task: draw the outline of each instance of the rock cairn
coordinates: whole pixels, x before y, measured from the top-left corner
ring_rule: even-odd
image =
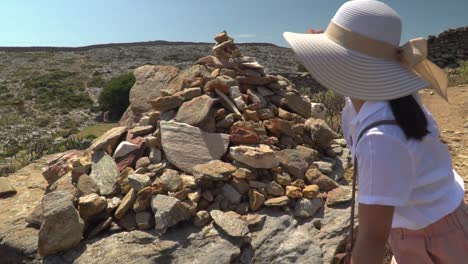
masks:
[[[329,206],[349,200],[349,189],[336,183],[343,175],[349,160],[349,150],[345,148],[346,143],[321,119],[325,110],[301,95],[290,81],[284,77],[265,74],[264,69],[254,58],[243,55],[225,31],[215,37],[214,55],[202,58],[190,69],[181,73],[173,72],[174,76],[162,83],[151,82],[151,78],[165,69],[157,66],[144,66],[135,70],[137,81],[131,92],[141,86],[159,90],[146,98],[148,103],[131,101],[135,117],[139,116],[137,124],[113,128],[95,141],[86,152],[72,151],[61,154],[50,160],[43,174],[49,184],[49,192],[27,222],[39,228],[39,250],[42,255],[50,255],[77,244],[83,238],[89,238],[105,231],[154,229],[160,235],[180,223],[190,221],[199,228],[213,222],[231,237],[242,237],[248,235],[250,223],[259,221],[252,213],[264,207],[274,207],[299,217],[312,217],[325,203]]]
[[[435,63],[442,67],[456,67],[459,60],[468,60],[468,27],[462,27],[455,29],[450,29],[441,33],[437,36],[429,36],[428,40],[429,50],[429,58]]]

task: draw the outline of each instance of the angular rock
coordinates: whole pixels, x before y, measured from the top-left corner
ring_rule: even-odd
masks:
[[[277,78],[273,76],[258,77],[254,76],[239,76],[235,78],[237,79],[237,81],[241,84],[245,84],[257,86],[264,86],[274,82],[278,79]]]
[[[249,231],[247,222],[241,219],[240,215],[236,213],[231,211],[227,212],[223,212],[219,210],[214,210],[209,213],[218,227],[219,226],[224,232],[230,236],[235,237],[243,237],[247,235]]]
[[[136,193],[134,189],[130,189],[130,190],[125,196],[117,209],[115,213],[115,217],[116,219],[120,219],[123,218],[128,211],[133,205],[136,199]]]
[[[306,123],[307,126],[310,127],[311,133],[311,137],[314,142],[320,146],[325,149],[329,147],[333,139],[337,138],[338,136],[335,131],[334,131],[330,128],[326,122],[320,119],[308,119]]]
[[[139,117],[144,113],[150,111],[151,109],[150,101],[159,97],[162,96],[161,89],[165,88],[170,82],[173,79],[179,74],[179,69],[171,66],[161,66],[145,65],[134,70],[134,74],[136,81],[129,94],[130,106],[133,114]]]
[[[119,138],[123,137],[127,130],[127,126],[120,126],[111,129],[95,140],[93,142],[89,149],[94,151],[106,149],[109,145],[110,146],[114,147],[117,143],[119,139]]]
[[[318,186],[321,191],[328,192],[336,188],[338,188],[339,184],[335,181],[329,177],[321,173],[318,169],[318,168],[313,167],[307,171],[305,176],[309,183],[309,184],[313,184]]]
[[[144,211],[150,208],[151,202],[152,197],[154,193],[154,189],[151,187],[145,187],[137,193],[135,201],[133,205],[133,210],[138,213],[139,212]]]
[[[294,199],[297,198],[302,198],[302,191],[300,187],[292,186],[287,186],[286,189],[286,196],[287,196]]]
[[[317,185],[310,185],[308,186],[307,186],[302,190],[304,199],[305,198],[312,199],[316,197],[317,197],[320,192],[319,186]]]
[[[234,126],[232,126],[230,132],[230,138],[231,142],[239,144],[257,144],[260,140],[259,136],[253,132],[249,130]]]
[[[149,176],[142,174],[130,174],[128,178],[129,185],[137,192],[150,185],[151,184],[151,180]]]
[[[75,208],[72,202],[73,198],[69,193],[57,191],[47,194],[42,200],[42,204],[44,221],[39,232],[38,249],[40,256],[47,256],[55,254],[78,245],[81,240],[84,227],[83,223],[79,216],[78,212]]]
[[[92,170],[91,174],[89,175],[96,183],[99,187],[100,193],[102,195],[109,195],[114,193],[116,189],[117,178],[120,174],[119,169],[118,171],[117,165],[111,157],[102,151],[99,151],[94,153],[92,161],[93,161]]]
[[[150,125],[146,125],[148,126],[137,126],[129,130],[129,133],[133,135],[134,136],[143,136],[148,134],[154,131],[154,127]]]
[[[212,160],[219,160],[227,150],[229,142],[229,136],[225,134],[209,133],[202,132],[201,129],[183,123],[169,122],[161,121],[160,125],[161,129],[161,140],[164,152],[170,163],[187,173],[191,173],[194,166],[198,164],[204,164]],[[185,146],[182,148],[179,146]]]
[[[327,194],[327,199],[326,203],[328,206],[332,206],[344,203],[350,202],[352,198],[352,191],[350,187],[347,187],[341,186],[335,189],[334,189]]]
[[[283,196],[279,197],[271,198],[265,201],[264,205],[267,206],[283,206],[288,204],[290,200],[289,197],[285,196]]]
[[[7,196],[15,195],[17,192],[14,188],[10,183],[7,178],[3,177],[0,177],[0,198]]]
[[[276,152],[276,156],[279,161],[281,166],[290,174],[295,177],[302,180],[305,176],[305,174],[309,167],[309,165],[298,151],[294,149],[285,149],[280,151]]]
[[[325,174],[330,175],[333,171],[334,165],[332,163],[325,161],[316,161],[313,163],[319,170],[319,171]]]
[[[137,226],[135,214],[133,211],[128,211],[122,218],[118,220],[118,222],[119,226],[123,228],[127,231],[132,231],[137,229]]]
[[[228,184],[225,184],[222,188],[221,190],[224,197],[232,204],[239,204],[241,200],[242,196],[235,188]]]
[[[250,180],[255,180],[256,178],[255,174],[250,170],[246,168],[238,168],[233,174],[232,172],[232,176],[239,179]]]
[[[244,180],[234,177],[233,177],[230,183],[240,194],[244,194],[247,193],[250,187],[248,183]]]
[[[283,98],[282,104],[283,104],[289,109],[305,118],[310,118],[311,116],[311,107],[310,102],[303,97],[299,95],[292,92],[286,92]]]
[[[261,107],[259,108],[263,108],[267,107],[268,103],[266,99],[262,96],[254,91],[250,89],[248,91],[247,89],[247,94],[249,97],[250,101],[254,104],[257,104]]]
[[[201,88],[197,87],[193,87],[195,88],[187,88],[173,95],[176,96],[180,97],[185,101],[187,101],[202,95],[202,93]]]
[[[81,197],[80,198],[78,202],[78,208],[79,214],[82,219],[86,221],[91,219],[106,209],[107,205],[107,201],[105,198],[94,193]]]
[[[193,173],[195,177],[198,177],[216,181],[227,181],[232,173],[236,171],[236,167],[228,163],[223,162],[219,160],[214,160],[204,164],[200,164],[193,167]]]
[[[301,199],[297,202],[295,207],[294,214],[297,218],[298,217],[306,218],[314,216],[316,213],[323,205],[322,201],[318,198],[317,197],[310,200],[311,199]]]
[[[274,118],[264,122],[264,126],[272,133],[277,136],[280,136],[281,134],[286,135],[292,137],[294,137],[296,134],[292,128],[294,124],[292,123],[294,122],[284,120],[279,118]]]
[[[257,115],[260,120],[264,120],[273,119],[275,116],[274,112],[270,109],[259,109],[255,112],[257,112]]]
[[[115,159],[123,157],[136,150],[139,147],[135,144],[131,143],[127,141],[122,141],[117,147],[113,155],[114,160]]]
[[[50,185],[59,179],[71,170],[70,162],[76,158],[82,156],[82,152],[74,150],[71,150],[64,153],[57,154],[50,157],[50,156],[46,159],[47,164],[46,168],[42,173],[43,176],[47,181]]]
[[[175,109],[182,105],[183,104],[183,100],[181,97],[177,96],[162,96],[155,99],[150,102],[154,110],[162,112],[164,112]]]
[[[292,180],[290,175],[286,173],[279,173],[275,175],[275,181],[278,183],[283,186],[287,186],[291,184]]]
[[[193,83],[197,78],[201,78],[202,81],[211,78],[211,74],[204,65],[193,65],[192,67],[188,68],[181,73],[176,77],[165,87],[161,91],[162,95],[172,95],[185,89],[183,88],[199,87],[201,84],[196,85]]]
[[[135,218],[138,229],[142,230],[146,230],[151,228],[154,226],[154,222],[153,217],[154,217],[151,213],[146,211],[144,211],[136,213]]]
[[[250,189],[248,194],[249,198],[249,205],[251,210],[254,211],[255,211],[261,208],[265,202],[265,196],[258,191],[254,189]]]
[[[215,93],[219,96],[221,104],[223,105],[223,107],[227,109],[233,113],[238,115],[241,116],[239,109],[244,110],[241,108],[238,109],[238,106],[235,105],[239,103],[234,100],[236,100],[240,98],[242,101],[242,97],[239,97],[233,100],[236,102],[236,104],[233,103],[227,95],[223,93],[218,90],[215,90]],[[245,105],[245,102],[244,103]]]
[[[131,188],[128,181],[128,176],[134,173],[134,171],[132,168],[128,167],[127,167],[120,173],[118,179],[117,178],[117,183],[120,188],[120,189],[124,194],[128,192]]]
[[[183,188],[187,188],[192,189],[196,187],[197,185],[196,180],[195,182],[195,177],[194,177],[190,175],[180,175],[181,178],[183,183]]]
[[[267,169],[269,168],[273,168],[279,165],[279,162],[275,155],[275,153],[270,147],[266,145],[261,144],[257,147],[245,146],[230,147],[230,154],[232,158],[238,161],[254,168],[263,168]]]
[[[281,196],[285,194],[284,188],[281,185],[274,181],[272,181],[266,185],[266,190],[268,194],[275,196]]]
[[[114,214],[114,213],[121,203],[121,199],[117,197],[113,197],[112,199],[107,199],[107,203],[106,212],[107,213],[110,215]]]
[[[183,181],[178,172],[174,170],[168,169],[166,169],[162,176],[158,179],[162,186],[167,190],[172,192],[176,192],[182,189],[183,183]]]
[[[197,126],[205,120],[210,112],[211,108],[214,103],[213,99],[207,95],[203,95],[190,100],[192,101],[184,102],[179,109],[175,118],[175,121],[188,124],[193,126]]]
[[[216,90],[221,92],[225,94],[229,94],[229,90],[230,86],[225,82],[218,79],[214,79],[209,81],[205,84],[204,91],[206,93],[211,93],[215,91]]]
[[[185,207],[182,204],[177,198],[171,197],[164,195],[157,195],[153,197],[151,204],[152,209],[155,216],[155,227],[156,233],[160,234],[164,234],[167,229],[179,223],[179,222],[188,220],[191,216],[190,211]]]
[[[193,224],[197,227],[202,227],[209,224],[211,220],[210,213],[209,215],[208,211],[203,210],[197,212],[193,220]]]

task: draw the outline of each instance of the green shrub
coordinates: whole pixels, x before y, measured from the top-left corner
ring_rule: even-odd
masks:
[[[105,81],[102,77],[97,75],[93,75],[92,79],[88,82],[88,87],[104,87],[105,83]]]
[[[454,86],[452,85],[457,85],[468,84],[468,61],[459,61],[459,67],[456,69],[448,73],[449,81],[449,85]]]
[[[135,76],[131,73],[127,73],[111,79],[105,86],[99,97],[99,103],[101,111],[110,111],[111,115],[119,117],[125,112],[129,105],[129,93],[131,88],[135,82]]]
[[[67,72],[58,70],[44,74],[36,74],[24,83],[25,90],[30,91],[33,95],[26,96],[35,97],[35,101],[38,106],[44,109],[56,108],[64,110],[69,110],[79,108],[90,108],[93,103],[86,92],[83,83],[77,78],[76,73]]]

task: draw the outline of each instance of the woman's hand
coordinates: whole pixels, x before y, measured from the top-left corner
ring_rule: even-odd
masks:
[[[311,34],[320,34],[325,32],[321,29],[317,30],[313,29],[309,29],[305,32]]]

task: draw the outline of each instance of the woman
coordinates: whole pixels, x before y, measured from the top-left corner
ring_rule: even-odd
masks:
[[[303,64],[317,81],[326,87],[347,97],[342,116],[344,134],[355,158],[358,176],[359,231],[352,255],[352,262],[362,264],[382,262],[386,243],[389,238],[393,254],[393,263],[445,263],[449,264],[468,263],[468,210],[463,201],[464,191],[463,180],[453,169],[448,148],[439,141],[439,132],[435,120],[423,105],[416,91],[430,87],[446,99],[447,79],[443,71],[426,59],[427,43],[422,39],[415,39],[399,48],[401,33],[401,20],[399,15],[384,3],[372,0],[354,0],[346,3],[339,9],[324,33],[312,30],[307,34],[284,33],[285,38]]]

